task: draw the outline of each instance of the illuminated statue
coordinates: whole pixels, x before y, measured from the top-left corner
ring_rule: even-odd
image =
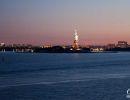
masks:
[[[78,38],[78,34],[76,29],[74,35],[74,42],[73,47],[75,50],[79,50]]]

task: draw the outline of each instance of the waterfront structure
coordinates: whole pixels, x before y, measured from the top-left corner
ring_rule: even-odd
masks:
[[[104,52],[106,47],[107,46],[100,46],[96,45],[98,46],[91,46],[90,48],[91,52]]]

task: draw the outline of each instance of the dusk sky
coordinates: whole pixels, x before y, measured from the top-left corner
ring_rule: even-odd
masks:
[[[79,42],[81,45],[98,44],[117,43],[118,40],[123,40],[128,41],[129,44],[130,42],[130,0],[0,0],[0,42],[4,42],[8,44],[17,43],[23,43],[40,44],[49,44],[56,45],[67,44],[69,45],[73,43],[74,31],[75,28],[77,28],[79,36]]]

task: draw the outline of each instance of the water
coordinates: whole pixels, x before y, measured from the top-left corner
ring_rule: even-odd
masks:
[[[0,100],[128,100],[128,98],[126,98],[126,93],[128,88],[130,88],[130,53],[96,53],[74,54],[63,54],[31,53],[16,53],[8,52],[2,53],[1,51],[0,56]]]

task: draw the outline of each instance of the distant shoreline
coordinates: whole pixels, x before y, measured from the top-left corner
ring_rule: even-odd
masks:
[[[52,47],[2,47],[0,48],[0,52],[6,52],[11,51],[9,52],[24,53],[110,53],[125,52],[130,52],[130,47],[125,48],[117,47],[113,48],[99,47],[90,47],[92,48],[86,47],[80,47],[77,49],[71,47],[59,46],[54,46]]]

